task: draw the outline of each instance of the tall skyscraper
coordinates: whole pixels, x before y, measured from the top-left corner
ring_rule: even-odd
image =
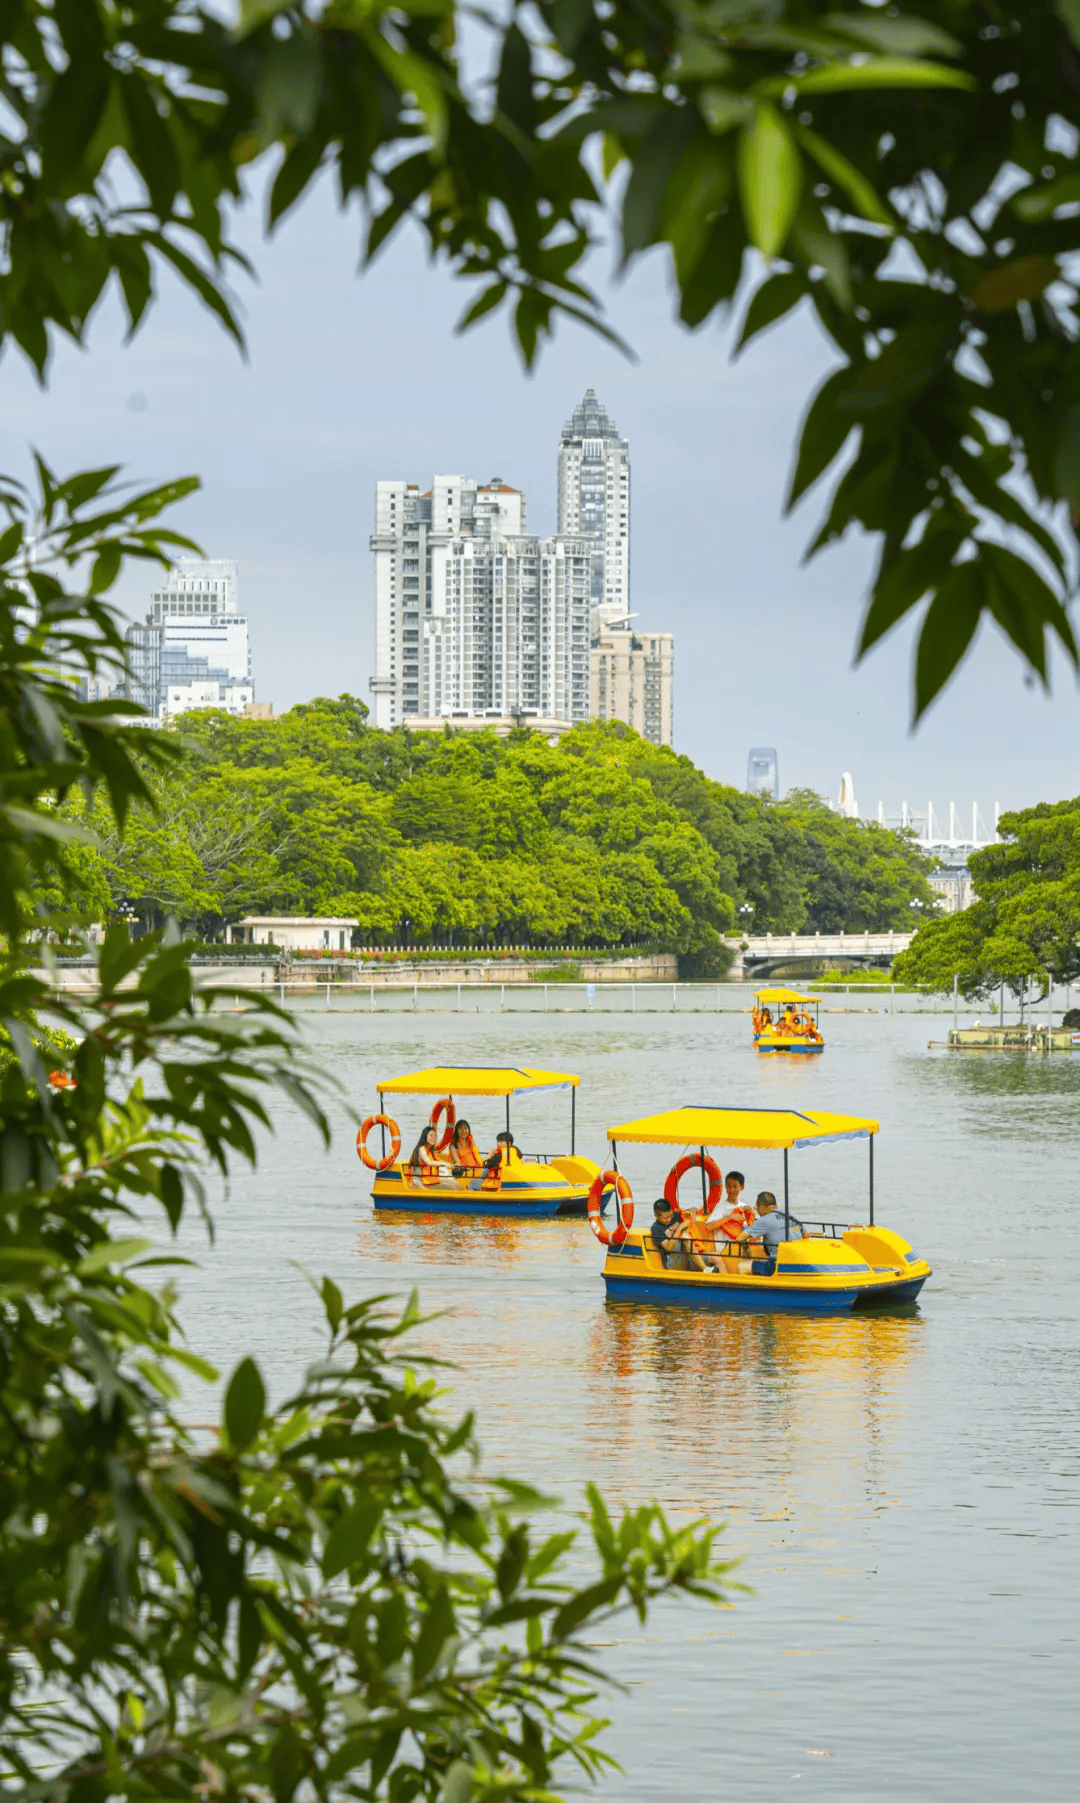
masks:
[[[630,512],[630,470],[628,441],[619,437],[618,429],[590,387],[562,429],[558,458],[557,491],[558,496],[557,533],[589,539],[594,549],[592,596],[594,605],[611,604],[628,610],[630,599],[629,547]]]
[[[649,632],[631,627],[632,617],[616,604],[602,604],[593,608],[590,656],[590,714],[593,719],[621,719],[655,745],[671,745],[673,733],[673,697],[674,647],[672,634]]]
[[[375,527],[370,543],[375,556],[375,671],[371,680],[374,725],[384,728],[442,720],[459,723],[523,717],[571,723],[588,718],[588,646],[592,545],[582,537],[541,539],[526,534],[526,497],[496,477],[486,486],[459,475],[440,475],[426,493],[403,481],[381,481],[376,484]]]
[[[145,621],[133,625],[127,632],[129,673],[124,692],[143,706],[159,722],[192,709],[214,707],[239,715],[255,700],[247,616],[239,612],[238,565],[232,560],[204,560],[182,557],[153,593]]]
[[[757,747],[750,750],[748,757],[746,792],[752,794],[764,794],[776,801],[779,797],[778,757],[775,748]]]

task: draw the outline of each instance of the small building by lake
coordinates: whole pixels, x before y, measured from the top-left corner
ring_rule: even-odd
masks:
[[[351,946],[353,932],[359,925],[358,918],[336,917],[267,916],[263,917],[245,917],[232,925],[229,931],[229,940],[235,944],[262,944],[289,951],[349,950]]]

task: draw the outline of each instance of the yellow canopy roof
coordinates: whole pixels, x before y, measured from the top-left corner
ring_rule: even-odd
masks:
[[[741,1147],[764,1149],[794,1148],[820,1143],[867,1137],[880,1129],[877,1121],[840,1114],[764,1108],[684,1107],[608,1128],[608,1141],[700,1146]]]
[[[433,1067],[410,1075],[378,1082],[376,1088],[380,1094],[387,1093],[452,1095],[459,1097],[479,1096],[506,1097],[532,1091],[561,1090],[578,1086],[581,1080],[577,1075],[530,1068],[496,1067]]]
[[[777,988],[761,989],[755,992],[755,999],[766,1004],[773,1003],[817,1004],[821,998],[801,994],[789,989]]]

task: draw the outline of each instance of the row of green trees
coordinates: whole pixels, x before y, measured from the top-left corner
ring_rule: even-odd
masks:
[[[918,932],[908,951],[894,961],[895,978],[935,992],[950,990],[955,976],[962,994],[971,999],[988,996],[1002,984],[1017,992],[1028,981],[1065,983],[1080,975],[1080,797],[1002,815],[999,824],[1000,842],[973,854],[970,863],[977,900],[962,912],[927,922]]]
[[[554,746],[535,733],[383,733],[368,728],[364,705],[347,695],[296,707],[275,721],[249,721],[214,712],[185,717],[174,736],[187,754],[149,773],[150,803],[136,804],[122,834],[105,798],[71,797],[62,811],[89,836],[69,857],[89,910],[105,918],[128,906],[147,927],[172,916],[188,931],[210,938],[247,913],[296,912],[356,917],[365,943],[663,946],[703,963],[720,957],[723,935],[734,930],[858,930],[908,926],[912,901],[932,904],[925,860],[910,837],[834,814],[812,793],[797,793],[776,806],[708,779],[687,759],[648,744],[618,722],[579,727]]]

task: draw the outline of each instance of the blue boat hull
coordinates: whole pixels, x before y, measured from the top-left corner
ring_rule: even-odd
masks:
[[[413,1196],[403,1193],[395,1197],[373,1196],[374,1208],[380,1212],[427,1214],[435,1213],[477,1217],[530,1218],[563,1215],[582,1215],[586,1212],[584,1203],[560,1202],[556,1198],[516,1201],[501,1201],[496,1198],[483,1197],[454,1199],[436,1194]]]
[[[922,1277],[864,1290],[859,1288],[826,1290],[768,1289],[733,1284],[717,1287],[668,1281],[660,1277],[624,1278],[604,1272],[607,1300],[645,1302],[702,1307],[724,1312],[835,1314],[884,1304],[893,1305],[914,1301],[926,1280]]]

